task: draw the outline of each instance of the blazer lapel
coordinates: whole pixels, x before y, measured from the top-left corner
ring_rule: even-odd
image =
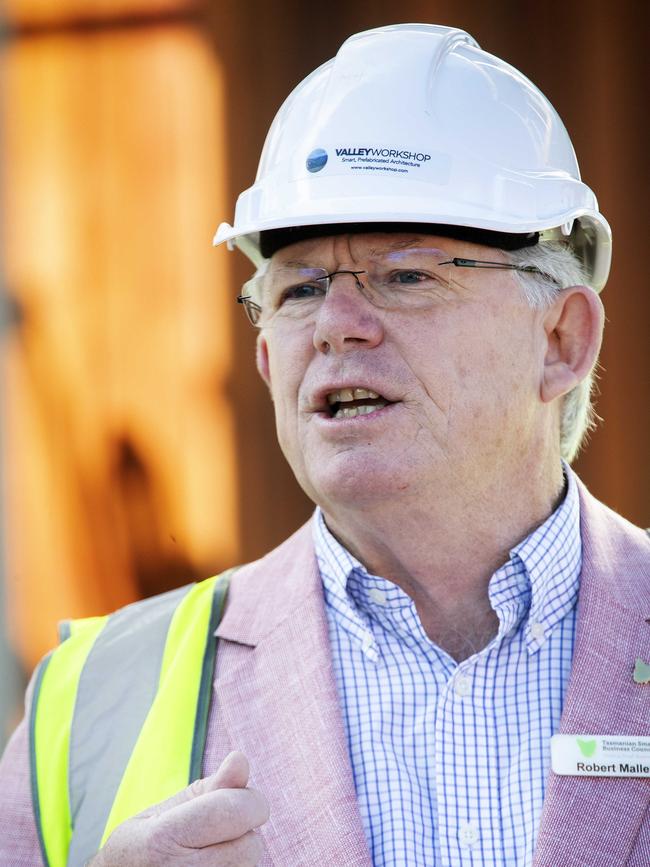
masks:
[[[581,528],[583,544],[583,564],[578,604],[577,629],[573,663],[559,731],[566,734],[650,735],[650,685],[638,685],[632,680],[636,657],[650,661],[650,604],[647,544],[638,530],[638,542],[632,542],[628,525],[596,501],[581,487]],[[533,867],[570,867],[587,864],[591,867],[609,867],[613,864],[625,864],[650,804],[650,781],[646,779],[557,776],[550,772]]]
[[[371,863],[360,818],[332,666],[322,591],[308,528],[303,528],[298,534],[262,561],[244,568],[233,583],[227,611],[217,632],[221,650],[224,642],[237,642],[237,663],[220,676],[217,670],[216,697],[230,742],[251,758],[252,783],[269,797],[272,817],[262,830],[267,855],[264,864],[289,865],[335,864],[344,867],[370,867]]]

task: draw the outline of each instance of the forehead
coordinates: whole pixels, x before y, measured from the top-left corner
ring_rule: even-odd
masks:
[[[416,249],[436,249],[455,256],[500,260],[504,258],[502,251],[489,247],[466,241],[411,231],[412,232],[377,232],[341,234],[305,239],[285,247],[276,252],[271,259],[272,266],[280,266],[297,262],[304,263],[316,262],[332,258],[337,251],[349,251],[353,259],[357,259],[401,250]]]

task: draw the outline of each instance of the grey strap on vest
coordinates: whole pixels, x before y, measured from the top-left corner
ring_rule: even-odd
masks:
[[[80,678],[70,740],[69,790],[73,834],[68,856],[68,867],[82,867],[97,852],[120,783],[144,722],[156,695],[168,630],[176,608],[190,589],[191,585],[128,606],[112,615],[91,649]],[[210,640],[218,624],[223,608],[231,570],[216,583],[200,688],[189,782],[200,775],[212,686],[216,639]]]

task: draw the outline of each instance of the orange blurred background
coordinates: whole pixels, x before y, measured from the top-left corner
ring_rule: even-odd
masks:
[[[99,613],[258,556],[293,530],[311,511],[276,446],[270,403],[253,367],[253,334],[232,299],[250,269],[241,255],[210,247],[216,224],[232,216],[236,195],[252,182],[265,133],[284,96],[310,71],[333,55],[345,37],[356,31],[397,21],[426,21],[463,27],[484,47],[519,67],[549,96],[570,130],[586,182],[594,189],[614,232],[614,267],[604,298],[609,320],[597,410],[604,420],[576,467],[595,493],[637,524],[650,519],[646,453],[648,441],[648,307],[646,248],[649,143],[646,116],[648,4],[641,3],[506,2],[438,2],[366,3],[335,0],[319,7],[297,2],[192,2],[184,0],[5,0],[1,41],[0,196],[2,267],[6,317],[2,346],[2,446],[5,652],[3,726],[15,721],[15,696],[37,659],[55,643],[57,620]]]

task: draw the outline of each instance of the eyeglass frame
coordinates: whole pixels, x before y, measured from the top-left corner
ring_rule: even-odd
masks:
[[[513,263],[497,262],[485,260],[478,260],[454,257],[446,261],[438,263],[440,265],[451,265],[457,267],[467,267],[498,270],[506,270],[537,274],[559,285],[553,277],[533,265],[517,265]],[[248,320],[255,327],[265,327],[259,325],[260,318],[263,311],[261,306],[248,295],[240,295],[236,296],[236,302],[243,305]],[[324,275],[319,280],[324,279],[328,281],[326,292],[328,291],[332,278],[339,274],[350,274],[356,278],[357,287],[362,286],[358,275],[367,274],[366,270],[353,271],[349,270],[338,270]]]

